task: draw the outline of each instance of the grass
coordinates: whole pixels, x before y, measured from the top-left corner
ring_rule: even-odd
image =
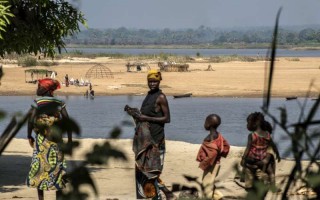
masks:
[[[26,67],[37,66],[37,59],[33,57],[29,56],[22,56],[24,57],[19,57],[18,60],[18,66]]]
[[[232,55],[228,56],[228,55],[226,56],[213,56],[209,58],[209,61],[215,63],[230,62],[235,61],[248,62],[265,61],[266,59],[265,57],[257,56],[246,56]]]
[[[74,51],[76,52],[71,52],[66,54],[62,54],[57,56],[56,59],[61,59],[67,57],[83,57],[88,58],[107,57],[115,59],[125,59],[139,61],[149,60],[166,61],[179,63],[194,62],[202,62],[202,60],[208,62],[208,61],[213,63],[230,62],[234,61],[249,62],[263,61],[267,60],[267,58],[260,56],[248,56],[232,55],[214,56],[208,57],[202,56],[198,53],[195,57],[184,55],[179,55],[166,53],[150,54],[131,55],[127,54],[115,53],[108,53],[90,54],[82,53],[84,52]]]
[[[286,58],[286,60],[291,61],[300,61],[300,59],[298,58]]]

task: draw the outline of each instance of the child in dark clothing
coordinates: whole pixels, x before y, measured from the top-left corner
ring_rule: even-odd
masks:
[[[199,150],[197,157],[197,161],[200,162],[199,166],[203,171],[202,184],[204,187],[204,197],[207,198],[220,199],[224,196],[220,192],[216,190],[214,184],[215,178],[218,174],[220,166],[220,158],[228,155],[230,147],[228,143],[217,130],[218,127],[221,123],[221,118],[215,114],[210,114],[206,119],[204,124],[204,128],[208,131],[210,131],[208,135],[204,140]]]

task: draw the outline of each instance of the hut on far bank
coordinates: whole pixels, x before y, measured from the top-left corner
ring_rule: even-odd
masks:
[[[171,72],[188,72],[189,65],[187,64],[180,63],[168,62],[164,61],[166,62],[158,62],[158,66],[160,69],[160,71]]]
[[[147,63],[137,62],[132,63],[128,62],[126,65],[127,69],[127,72],[138,72],[143,71],[143,72],[147,71],[151,69],[149,65]]]
[[[39,79],[42,79],[46,77],[48,77],[55,78],[55,77],[57,74],[58,73],[52,70],[42,69],[28,69],[26,70],[25,71],[25,82],[28,83],[37,83],[38,78]]]
[[[92,67],[86,72],[85,77],[90,79],[91,78],[98,78],[96,79],[105,78],[114,78],[113,74],[109,68],[101,64],[97,64]]]

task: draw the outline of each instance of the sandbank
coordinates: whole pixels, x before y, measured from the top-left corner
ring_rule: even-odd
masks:
[[[233,61],[235,62],[211,63],[204,59],[198,59],[189,63],[189,72],[163,72],[163,80],[160,86],[166,95],[172,95],[190,93],[194,96],[211,97],[262,97],[264,92],[265,73],[265,69],[270,63],[266,61],[248,62]],[[26,83],[25,80],[31,80],[30,74],[25,74],[25,69],[47,69],[56,71],[58,80],[64,83],[64,78],[67,73],[70,78],[85,80],[86,72],[92,67],[97,64],[101,64],[111,70],[114,78],[108,78],[100,79],[90,78],[89,80],[92,84],[96,95],[145,95],[148,90],[146,82],[146,71],[142,72],[127,72],[126,63],[135,61],[127,59],[113,59],[106,57],[93,58],[95,59],[83,58],[73,58],[56,61],[59,65],[49,67],[41,66],[25,68],[14,64],[10,64],[3,63],[3,69],[5,74],[1,81],[0,91],[0,95],[35,95],[37,84]],[[295,96],[304,97],[309,89],[310,84],[313,80],[313,85],[311,89],[310,97],[315,97],[319,94],[320,88],[320,58],[314,57],[309,57],[291,58],[279,57],[275,63],[274,77],[272,87],[272,97],[278,97]],[[83,95],[89,87],[84,86],[80,87],[71,85],[70,87],[63,87],[56,93],[59,95]],[[146,60],[141,62],[148,63],[151,69],[159,69],[157,64],[158,60]],[[208,64],[212,66],[213,71],[206,71]]]

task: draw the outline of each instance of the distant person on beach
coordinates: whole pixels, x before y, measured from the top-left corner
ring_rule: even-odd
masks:
[[[92,87],[91,82],[89,85],[89,91],[90,99],[94,99],[95,93],[95,92]]]
[[[67,88],[69,85],[69,81],[68,74],[66,74],[65,79],[65,84]]]
[[[87,89],[86,92],[85,91],[84,95],[87,99],[89,96],[89,91]]]
[[[222,193],[217,190],[214,185],[215,179],[218,174],[220,167],[220,163],[221,157],[225,157],[229,154],[230,147],[229,143],[224,138],[220,132],[219,133],[217,129],[221,123],[221,118],[216,114],[209,114],[205,120],[204,127],[209,133],[205,138],[198,152],[196,160],[200,162],[199,167],[203,170],[202,185],[204,188],[204,198],[212,199],[216,200],[218,199],[222,199],[223,197]]]
[[[253,187],[253,181],[258,178],[257,174],[262,172],[263,173],[267,173],[269,180],[262,180],[263,182],[271,184],[275,184],[274,174],[268,174],[268,173],[272,173],[273,167],[272,162],[274,162],[272,155],[274,154],[279,163],[281,159],[278,150],[271,137],[270,132],[272,131],[272,127],[270,128],[271,125],[266,122],[262,113],[258,112],[255,112],[250,114],[247,118],[247,129],[251,132],[248,136],[247,146],[242,157],[241,164],[243,166],[245,175],[245,186],[247,190]],[[274,152],[273,154],[269,153],[272,151]]]
[[[56,132],[52,131],[52,126],[64,118],[68,118],[68,114],[64,102],[54,96],[53,93],[55,90],[60,88],[60,83],[56,80],[49,78],[38,80],[37,97],[32,105],[30,110],[31,116],[29,119],[28,124],[27,137],[30,145],[33,149],[33,154],[29,173],[26,182],[28,187],[37,188],[39,200],[44,200],[44,190],[56,190],[56,199],[60,197],[65,186],[66,181],[64,176],[66,173],[66,162],[63,154],[60,148],[60,142],[62,142],[62,136],[56,134]],[[72,133],[68,131],[68,143],[72,143]],[[32,130],[35,134],[35,137],[32,136]]]
[[[136,125],[136,132],[134,136],[133,149],[135,154],[136,168],[136,195],[137,199],[149,198],[156,199],[161,199],[160,191],[164,192],[167,199],[174,199],[175,197],[171,191],[166,187],[159,177],[162,173],[165,153],[165,137],[164,128],[166,123],[170,123],[170,112],[168,102],[166,96],[159,88],[162,78],[161,73],[156,70],[150,70],[147,76],[148,86],[150,90],[144,100],[140,110],[136,108],[125,107],[125,111],[135,119]],[[148,162],[144,162],[144,158],[148,158]]]
[[[93,84],[89,83],[89,91],[93,90],[92,89],[92,85]]]
[[[89,95],[90,93],[90,98],[93,99],[94,99],[95,94],[94,90],[91,89]]]

